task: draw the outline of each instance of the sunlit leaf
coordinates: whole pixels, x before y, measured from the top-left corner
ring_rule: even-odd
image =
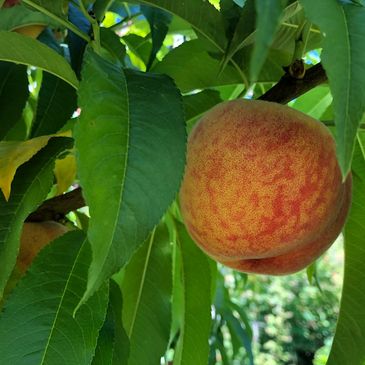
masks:
[[[128,365],[157,364],[166,350],[169,338],[171,319],[172,270],[171,246],[166,226],[159,226],[147,241],[133,257],[126,269],[123,279],[122,289],[124,294],[123,323],[130,340],[130,352]]]
[[[83,74],[85,82],[80,85],[79,101],[82,112],[75,133],[79,176],[85,197],[90,209],[89,237],[93,250],[93,260],[90,268],[88,288],[84,299],[91,295],[104,281],[126,264],[137,248],[141,245],[173,200],[179,188],[184,168],[186,136],[181,98],[179,92],[168,77],[125,70],[125,76],[119,62],[115,66],[89,50],[85,59]]]
[[[5,364],[18,365],[41,364],[69,364],[86,365],[90,364],[96,345],[99,330],[104,320],[107,305],[108,291],[106,286],[93,296],[86,305],[81,308],[73,318],[73,310],[85,290],[87,279],[87,271],[91,256],[90,248],[83,231],[73,231],[64,235],[49,245],[41,251],[27,273],[7,300],[4,310],[0,317],[0,345],[1,361]]]

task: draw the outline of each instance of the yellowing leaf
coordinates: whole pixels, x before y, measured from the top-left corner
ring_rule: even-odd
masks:
[[[73,152],[72,152],[65,157],[61,159],[57,159],[55,165],[55,173],[57,184],[57,195],[64,193],[71,185],[74,181],[76,177],[76,163],[75,156]]]
[[[69,136],[70,132],[64,132],[58,134],[38,137],[25,141],[0,141],[0,188],[2,191],[6,200],[8,200],[10,195],[12,182],[16,172],[17,168],[29,160],[40,150],[47,145],[50,138],[58,136]]]

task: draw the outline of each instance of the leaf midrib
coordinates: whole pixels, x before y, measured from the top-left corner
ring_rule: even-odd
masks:
[[[63,289],[62,294],[60,298],[60,301],[55,314],[47,341],[40,364],[41,365],[45,364],[45,357],[46,359],[48,349],[50,345],[51,339],[53,335],[53,333],[56,327],[56,323],[59,317],[60,312],[63,304],[70,281],[73,275],[74,270],[78,262],[78,259],[81,253],[85,243],[87,239],[85,238],[82,243],[75,259],[68,276],[67,280]]]

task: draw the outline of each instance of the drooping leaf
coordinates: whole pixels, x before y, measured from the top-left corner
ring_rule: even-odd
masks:
[[[67,61],[53,50],[41,43],[29,37],[14,32],[0,31],[0,60],[12,62],[27,65],[32,65],[49,72],[57,76],[68,83],[76,89],[78,85],[78,81],[75,75]]]
[[[80,86],[79,101],[82,112],[78,125],[75,131],[79,176],[85,197],[90,209],[89,237],[93,250],[93,258],[89,275],[88,289],[84,299],[88,297],[108,278],[126,264],[137,248],[141,245],[173,200],[178,190],[184,169],[186,136],[181,97],[171,80],[164,76],[129,71],[124,74],[119,63],[114,65],[88,50],[83,70],[84,83]]]
[[[273,40],[280,21],[280,17],[282,13],[283,9],[281,1],[261,0],[255,0],[255,6],[257,15],[255,41],[253,51],[250,62],[250,81],[255,82],[258,78],[261,70],[269,50],[269,48]]]
[[[323,48],[321,59],[326,72],[333,97],[333,101],[336,129],[337,155],[343,176],[346,176],[350,168],[357,130],[365,109],[365,8],[350,4],[342,4],[336,0],[325,0],[319,2],[315,0],[300,0],[310,21],[318,25],[324,35]]]
[[[172,15],[167,12],[157,8],[148,6],[141,6],[141,11],[146,18],[150,26],[152,42],[152,47],[150,56],[146,65],[146,69],[149,70],[154,62],[156,56],[162,45],[167,33],[172,19]]]
[[[109,302],[107,314],[104,324],[99,333],[97,346],[94,359],[93,357],[92,365],[127,365],[129,353],[129,342],[128,337],[123,327],[122,320],[122,308],[123,302],[121,290],[114,280],[110,280]]]
[[[18,365],[41,364],[69,364],[86,365],[90,364],[96,345],[98,334],[104,320],[107,304],[108,293],[107,286],[103,286],[77,313],[73,319],[73,310],[85,290],[87,279],[87,271],[91,256],[91,250],[83,231],[74,231],[65,234],[42,250],[37,257],[27,273],[14,290],[5,304],[4,312],[0,315],[0,345],[1,361],[5,364]]]
[[[181,277],[183,289],[184,307],[179,339],[177,345],[175,354],[174,365],[206,364],[208,362],[209,348],[208,340],[210,332],[211,322],[210,308],[211,304],[211,279],[210,268],[208,260],[204,253],[198,248],[189,236],[183,224],[177,223],[177,238],[181,252]]]
[[[48,135],[39,137],[25,141],[4,141],[0,142],[0,187],[6,200],[8,200],[11,192],[11,185],[17,169],[26,162],[30,160],[35,154],[43,148],[54,135]]]
[[[19,168],[16,174],[13,184],[13,193],[7,203],[1,195],[0,200],[0,295],[1,297],[7,280],[14,267],[19,247],[19,240],[23,222],[26,218],[46,197],[52,185],[53,179],[53,168],[55,158],[64,150],[71,147],[72,141],[70,138],[62,137],[51,139],[46,147],[39,152],[28,162]]]
[[[365,212],[365,161],[360,147],[357,143],[353,161],[353,194],[351,211],[344,231],[345,239],[345,266],[344,279],[339,317],[330,355],[328,360],[327,365],[363,365],[365,360],[365,272],[362,270],[365,259],[365,224],[364,220]]]
[[[171,322],[172,267],[171,244],[166,226],[160,225],[134,256],[126,268],[122,286],[124,296],[123,323],[130,341],[130,353],[128,365],[151,364],[158,364],[167,347]]]
[[[9,131],[13,128],[20,118],[24,107],[28,98],[29,93],[28,88],[28,81],[26,71],[26,67],[23,65],[19,65],[8,62],[4,62],[0,61],[0,140],[4,138]]]
[[[43,75],[42,85],[39,94],[36,113],[36,117],[32,126],[31,137],[36,137],[44,135],[47,135],[58,132],[71,117],[77,106],[77,97],[75,89],[67,83],[54,75],[45,72]]]
[[[137,2],[144,4],[157,7],[165,10],[184,19],[186,21],[191,24],[195,31],[209,41],[217,50],[224,51],[226,42],[223,22],[218,11],[207,1],[201,0],[188,0],[182,1],[160,0],[140,0]]]

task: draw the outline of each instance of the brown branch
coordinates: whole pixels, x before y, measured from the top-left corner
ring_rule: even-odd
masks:
[[[327,80],[324,70],[320,63],[306,70],[304,77],[300,79],[291,76],[289,72],[284,75],[277,84],[260,97],[259,99],[285,104],[291,100],[303,94],[313,88],[323,83]],[[66,214],[82,207],[86,205],[82,195],[81,187],[70,192],[45,201],[37,210],[28,216],[27,221],[32,221],[37,222],[51,220],[59,221],[63,219]]]
[[[83,198],[81,188],[77,188],[77,189],[62,195],[57,196],[53,198],[47,200],[34,212],[29,215],[26,221],[38,222],[51,220],[55,221],[59,221],[63,219],[67,213],[75,210],[85,206],[85,202]]]
[[[313,88],[327,81],[327,78],[324,70],[321,64],[318,64],[306,70],[304,77],[300,79],[294,77],[287,73],[283,76],[277,84],[276,84],[264,94],[258,98],[261,100],[265,100],[285,104],[293,99],[298,97]]]

